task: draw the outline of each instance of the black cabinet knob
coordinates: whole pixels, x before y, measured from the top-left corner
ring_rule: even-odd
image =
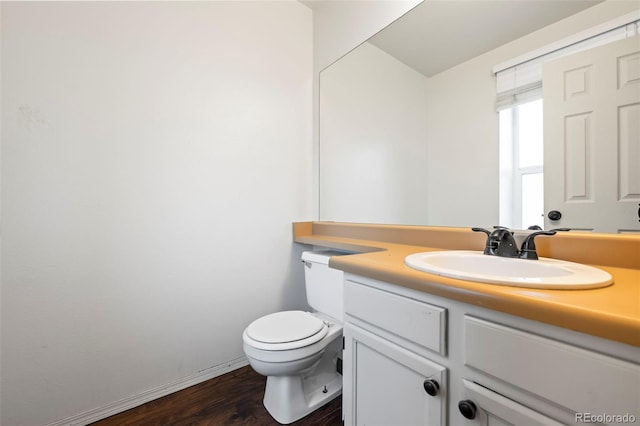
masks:
[[[432,379],[428,379],[423,382],[423,386],[427,394],[431,396],[437,396],[439,392],[439,385],[437,381]]]
[[[547,216],[550,220],[555,221],[559,220],[562,216],[561,212],[556,210],[553,210],[549,212]]]
[[[477,416],[476,415],[477,408],[474,402],[470,400],[463,400],[458,403],[458,407],[460,412],[465,418],[469,419],[473,419]]]

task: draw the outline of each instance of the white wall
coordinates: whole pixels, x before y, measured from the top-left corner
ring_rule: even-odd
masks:
[[[473,212],[476,226],[488,226],[497,224],[499,215],[498,206],[499,192],[498,115],[495,109],[496,87],[492,69],[496,65],[630,12],[639,8],[637,1],[609,0],[482,55],[430,78],[427,83],[429,100],[428,123],[429,158],[428,163],[428,185],[429,224],[448,225],[468,224],[469,212]],[[443,182],[444,175],[453,177]]]
[[[2,307],[2,426],[40,425],[79,415],[184,379],[198,380],[244,362],[241,341],[242,328],[261,314],[304,305],[303,275],[297,261],[301,248],[291,242],[291,222],[312,217],[312,12],[298,2],[41,2],[2,3]]]
[[[321,76],[320,117],[320,133],[322,140],[320,148],[320,217],[327,220],[350,222],[419,224],[427,218],[427,151],[427,114],[426,77],[369,43],[364,43],[323,72]]]

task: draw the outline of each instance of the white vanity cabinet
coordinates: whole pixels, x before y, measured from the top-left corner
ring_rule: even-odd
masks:
[[[640,348],[587,335],[355,275],[346,274],[344,305],[345,309],[343,389],[343,411],[346,425],[515,425],[522,426],[590,423],[607,424],[640,423]]]
[[[442,308],[377,290],[352,282],[347,282],[345,288],[345,310],[352,320],[346,323],[344,329],[345,346],[343,376],[343,405],[346,424],[361,425],[446,425],[447,383],[447,368],[415,352],[415,347],[430,348],[444,353],[444,331],[446,311]],[[406,346],[414,348],[409,351]],[[404,341],[404,345],[397,344]]]

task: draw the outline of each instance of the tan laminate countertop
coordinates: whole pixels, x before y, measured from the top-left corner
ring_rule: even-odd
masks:
[[[344,271],[498,311],[635,346],[640,346],[640,248],[640,237],[587,234],[546,238],[544,244],[539,244],[539,255],[586,263],[605,270],[612,275],[614,283],[606,288],[583,290],[545,290],[486,284],[444,277],[415,270],[406,266],[403,259],[410,254],[434,250],[450,249],[481,250],[484,245],[484,236],[463,228],[414,227],[382,225],[365,225],[322,222],[294,223],[294,241],[307,244],[357,252],[353,255],[332,257],[330,266]]]

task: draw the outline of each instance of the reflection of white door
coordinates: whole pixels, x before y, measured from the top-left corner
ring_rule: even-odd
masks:
[[[639,210],[640,196],[640,35],[549,62],[543,65],[544,130],[545,228],[567,227],[605,232],[640,232]],[[549,220],[549,211],[560,211],[562,217],[558,220]]]

